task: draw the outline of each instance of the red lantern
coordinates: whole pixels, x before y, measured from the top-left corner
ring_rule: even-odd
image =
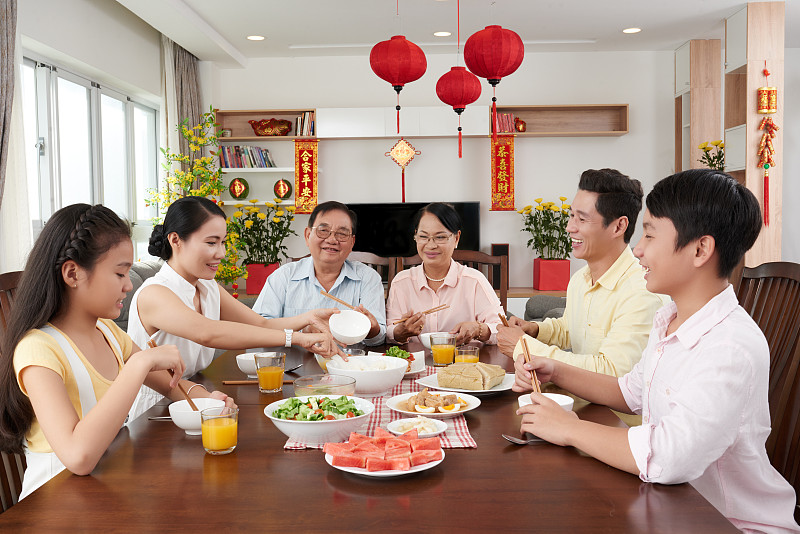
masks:
[[[498,25],[491,25],[482,30],[477,32],[467,39],[464,49],[464,59],[467,66],[473,73],[480,77],[486,78],[492,86],[494,91],[501,78],[509,75],[516,71],[521,64],[524,56],[524,45],[519,35]],[[493,139],[496,138],[497,127],[496,110],[496,98],[493,93],[492,116]]]
[[[410,83],[420,78],[426,71],[427,63],[424,53],[420,47],[405,39],[404,35],[393,36],[390,40],[380,42],[371,49],[370,56],[370,64],[373,71],[382,79],[390,83],[397,93],[398,103],[396,107],[397,113],[397,132],[399,135],[399,113],[400,109],[399,100],[399,94],[405,83]]]
[[[454,66],[438,80],[436,87],[437,96],[446,104],[451,105],[456,113],[458,114],[459,122],[458,130],[459,134],[459,158],[462,158],[462,138],[461,115],[466,106],[476,101],[479,97],[481,93],[481,87],[478,78],[464,67]]]

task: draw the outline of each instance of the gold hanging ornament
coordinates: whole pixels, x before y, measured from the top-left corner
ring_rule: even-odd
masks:
[[[416,150],[408,141],[402,138],[384,155],[388,156],[402,168],[401,177],[402,202],[405,203],[405,168],[413,159],[415,155],[419,155],[422,153]]]
[[[763,184],[763,209],[764,225],[769,227],[769,168],[775,166],[774,157],[775,152],[773,141],[779,128],[773,121],[771,117],[763,117],[758,130],[763,130],[758,152],[758,167],[763,169],[764,173]],[[766,59],[763,71],[768,86],[757,88],[757,113],[762,114],[773,114],[777,112],[777,88],[769,87],[768,77],[770,73],[766,67]]]

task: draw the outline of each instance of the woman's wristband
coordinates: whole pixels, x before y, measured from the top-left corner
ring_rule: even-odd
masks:
[[[204,385],[199,383],[195,383],[190,387],[189,388],[186,393],[187,397],[188,397],[193,388],[198,387],[198,386],[203,388],[204,390],[208,391],[206,387]]]

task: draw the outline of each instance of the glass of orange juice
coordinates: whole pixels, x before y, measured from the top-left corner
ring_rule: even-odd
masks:
[[[255,354],[255,360],[260,393],[275,393],[282,391],[283,376],[285,365],[285,353],[281,352],[264,352]]]
[[[455,345],[455,335],[447,333],[445,334],[437,334],[431,335],[431,349],[434,366],[445,366],[454,363]]]
[[[455,362],[474,363],[479,363],[479,347],[472,345],[463,345],[456,348]]]
[[[221,455],[230,453],[236,448],[238,441],[238,408],[221,407],[213,407],[201,411],[201,430],[203,447],[207,453],[214,455]]]

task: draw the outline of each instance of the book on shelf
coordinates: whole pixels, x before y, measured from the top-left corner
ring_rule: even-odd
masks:
[[[226,145],[220,147],[217,154],[219,158],[220,166],[224,168],[268,168],[276,166],[268,150],[268,149],[255,146],[241,145]]]
[[[299,137],[306,136],[314,136],[314,112],[304,112],[295,119],[295,135]]]

